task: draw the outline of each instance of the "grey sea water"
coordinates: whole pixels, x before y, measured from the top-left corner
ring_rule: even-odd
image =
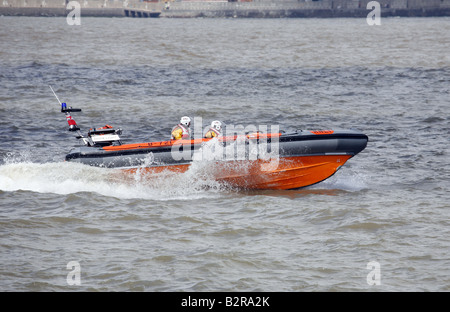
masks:
[[[450,18],[382,18],[382,26],[368,26],[364,19],[151,19],[81,18],[81,26],[69,26],[63,18],[0,17],[0,291],[446,291],[450,290],[449,148],[450,126]],[[367,149],[349,161],[333,178],[301,190],[249,192],[212,187],[209,178],[198,174],[196,166],[177,178],[143,182],[138,176],[126,181],[116,178],[110,170],[63,162],[65,154],[79,143],[67,129],[67,124],[49,85],[67,105],[84,109],[73,116],[83,130],[109,124],[125,129],[122,138],[127,142],[167,140],[171,127],[184,115],[203,118],[205,125],[216,118],[230,124],[278,125],[284,130],[356,128],[370,136]],[[72,260],[80,265],[80,285],[69,285],[67,278],[73,267],[66,267]],[[377,284],[373,284],[373,262],[378,264]]]

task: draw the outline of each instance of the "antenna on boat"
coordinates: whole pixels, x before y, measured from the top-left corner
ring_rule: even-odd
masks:
[[[58,97],[54,91],[51,86],[49,86],[54,95],[60,104],[61,106],[62,104]]]
[[[67,108],[67,106],[65,102],[61,102],[55,92],[51,86],[49,86],[54,95],[60,104],[61,106],[61,113],[65,113],[67,122],[68,122],[69,126],[69,131],[76,131],[78,135],[77,138],[81,138],[85,144],[93,144],[92,140],[89,138],[85,138],[80,131],[80,129],[75,121],[70,114],[70,112],[81,112],[81,109],[72,108],[72,107]]]
[[[61,106],[61,112],[65,113],[72,112],[80,112],[83,110],[79,109],[70,107],[68,109],[66,103],[60,101],[58,97],[51,86],[49,86],[51,90]]]
[[[67,107],[66,103],[61,103],[61,102],[51,86],[49,86],[54,95],[60,104],[61,106],[61,112],[66,114],[66,118],[69,125],[69,131],[79,131],[80,129],[77,125],[74,119],[71,117],[70,112],[81,111],[81,109],[74,109],[71,107],[67,108]]]

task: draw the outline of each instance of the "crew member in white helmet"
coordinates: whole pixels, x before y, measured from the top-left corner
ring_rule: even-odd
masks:
[[[191,135],[190,133],[190,129],[191,119],[187,116],[183,116],[180,121],[180,123],[173,128],[171,134],[171,139],[175,140],[182,139],[190,139]]]
[[[205,138],[212,138],[221,136],[222,132],[222,124],[220,121],[216,120],[212,122],[210,127],[206,134],[205,133]]]

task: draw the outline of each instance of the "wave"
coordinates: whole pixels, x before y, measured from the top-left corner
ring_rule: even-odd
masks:
[[[89,193],[94,193],[109,197],[124,199],[130,199],[134,198],[141,199],[165,200],[195,199],[215,196],[224,188],[216,182],[205,176],[197,175],[195,167],[182,174],[163,173],[157,177],[147,175],[139,170],[135,173],[126,175],[121,170],[93,167],[76,163],[63,162],[47,163],[18,162],[0,165],[0,190],[10,192],[22,190],[40,193],[51,193],[64,195],[84,192]]]
[[[208,162],[194,162],[185,173],[162,172],[157,175],[150,175],[144,170],[137,170],[133,173],[125,173],[121,170],[93,167],[81,164],[65,162],[43,163],[19,162],[0,165],[0,190],[8,192],[21,191],[19,190],[41,193],[50,193],[64,195],[80,193],[88,193],[122,199],[141,199],[162,201],[175,200],[192,200],[214,198],[221,196],[228,196],[239,191],[222,183],[215,181],[207,168]],[[318,184],[304,189],[311,191],[338,190],[353,192],[367,189],[366,177],[356,174],[350,169],[341,169],[338,174]],[[274,191],[269,194],[283,196],[292,191]]]

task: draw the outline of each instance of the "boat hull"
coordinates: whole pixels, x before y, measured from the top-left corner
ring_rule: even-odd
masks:
[[[226,186],[240,189],[259,190],[271,189],[274,190],[283,190],[296,189],[312,185],[325,180],[336,173],[340,167],[344,165],[351,155],[323,155],[321,156],[307,156],[285,157],[274,160],[264,160],[260,159],[252,161],[241,161],[215,162],[208,165],[207,174],[215,180]],[[155,177],[164,172],[184,173],[191,167],[187,164],[179,165],[150,167],[121,169],[126,174],[139,174],[149,179]]]
[[[115,146],[108,146],[100,148],[82,147],[73,150],[66,157],[66,161],[75,161],[94,166],[113,168],[118,168],[128,174],[145,173],[146,178],[166,172],[184,173],[196,162],[203,164],[203,168],[207,168],[207,174],[214,179],[229,186],[248,189],[276,189],[280,190],[295,189],[318,183],[330,177],[352,157],[365,149],[368,139],[366,135],[354,130],[336,131],[328,130],[326,131],[299,131],[287,134],[281,133],[225,137],[215,141],[204,139],[171,141],[130,144]],[[223,148],[222,154],[219,159],[204,157],[196,160],[195,155],[203,155],[206,147],[211,147],[210,141],[215,143],[215,149]],[[259,151],[256,155],[251,151],[255,149]],[[231,146],[231,159],[228,154]],[[264,153],[259,153],[262,146]],[[238,151],[241,146],[241,153]]]

